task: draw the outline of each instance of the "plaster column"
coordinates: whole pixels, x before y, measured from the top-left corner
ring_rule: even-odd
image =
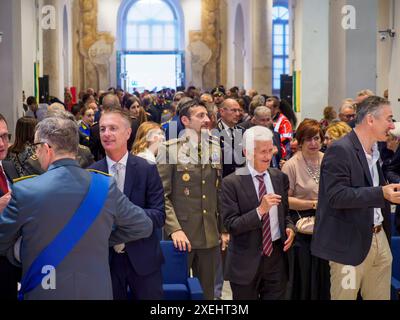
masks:
[[[257,90],[260,93],[270,94],[272,90],[272,9],[273,5],[272,0],[258,0],[252,2],[253,22],[253,57],[252,80],[253,88]],[[244,21],[249,21],[246,17]]]
[[[60,81],[63,81],[60,78],[60,62],[61,64],[59,53],[59,39],[57,30],[63,26],[60,23],[58,14],[59,10],[59,0],[43,0],[43,6],[50,5],[55,8],[56,25],[56,29],[54,31],[53,29],[43,30],[43,75],[49,75],[49,92],[50,96],[54,96],[62,100],[65,97],[60,97],[59,94]]]

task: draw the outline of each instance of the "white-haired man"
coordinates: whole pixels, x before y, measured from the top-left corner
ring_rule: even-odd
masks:
[[[222,189],[222,214],[224,224],[231,236],[231,241],[228,249],[226,265],[226,279],[230,281],[234,300],[271,300],[284,299],[286,290],[288,277],[288,266],[286,253],[292,245],[295,235],[294,226],[288,214],[288,192],[289,184],[288,177],[277,169],[270,168],[270,162],[273,155],[273,132],[267,128],[259,126],[255,126],[246,131],[243,138],[244,144],[243,148],[247,163],[245,167],[228,176],[223,180]]]

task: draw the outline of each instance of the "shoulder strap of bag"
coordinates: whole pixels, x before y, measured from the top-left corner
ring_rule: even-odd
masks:
[[[21,289],[19,293],[19,299],[23,300],[23,295],[33,290],[41,283],[43,278],[47,274],[42,274],[42,268],[45,266],[51,266],[56,268],[72,250],[89,229],[101,211],[107,198],[110,178],[104,175],[95,173],[91,173],[92,179],[86,196],[75,213],[59,234],[55,238],[38,256],[34,261],[25,274],[21,282]]]

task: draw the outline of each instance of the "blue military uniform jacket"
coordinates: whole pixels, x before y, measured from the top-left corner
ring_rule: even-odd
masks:
[[[32,263],[47,245],[57,236],[74,214],[86,195],[91,180],[90,173],[82,169],[76,161],[71,159],[62,159],[53,163],[45,173],[40,176],[15,183],[12,192],[12,198],[8,206],[0,217],[0,256],[10,252],[18,237],[22,236],[22,242],[20,251],[23,274],[25,274]],[[99,215],[86,233],[56,269],[56,290],[46,290],[39,286],[29,293],[25,295],[25,299],[41,299],[45,300],[56,299],[94,299],[98,300],[113,299],[108,257],[109,253],[109,246],[150,236],[153,229],[152,223],[143,210],[130,202],[118,189],[113,179],[110,179],[108,197]]]

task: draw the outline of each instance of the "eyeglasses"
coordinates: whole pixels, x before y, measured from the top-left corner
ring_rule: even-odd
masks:
[[[356,115],[357,114],[350,114],[348,115],[343,115],[345,118],[350,119],[354,118]]]
[[[32,148],[35,153],[37,152],[37,147],[40,145],[47,144],[50,149],[52,147],[46,142],[38,142],[33,144],[32,143]]]
[[[3,141],[7,142],[7,141],[11,140],[11,134],[7,133],[3,133],[5,134],[0,135],[0,139]]]

